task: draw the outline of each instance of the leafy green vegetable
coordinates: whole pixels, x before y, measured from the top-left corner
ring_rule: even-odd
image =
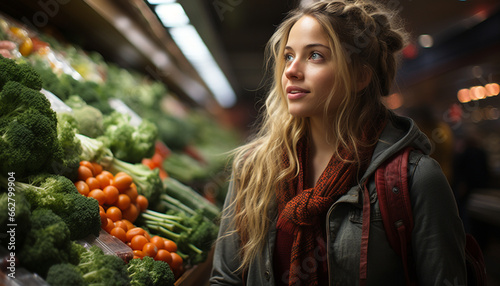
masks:
[[[47,283],[52,286],[69,286],[67,285],[76,286],[86,286],[87,284],[84,279],[80,270],[75,265],[68,263],[61,263],[59,264],[52,265],[49,269],[46,280]]]
[[[172,240],[176,243],[180,254],[186,254],[183,258],[193,265],[198,264],[205,261],[214,241],[217,236],[218,226],[204,216],[200,210],[193,210],[174,199],[170,198],[166,195],[162,195],[162,200],[168,200],[165,204],[169,209],[166,214],[151,210],[147,210],[142,213],[136,223],[147,228],[150,232]]]
[[[113,159],[113,155],[111,151],[106,147],[102,141],[80,134],[75,134],[76,137],[80,142],[82,148],[82,152],[80,155],[80,159],[83,160],[92,161],[100,163],[106,168],[107,168]]]
[[[33,211],[31,218],[32,227],[27,235],[26,240],[22,249],[19,253],[19,259],[22,266],[31,271],[37,273],[45,278],[50,267],[55,264],[64,263],[70,263],[74,264],[78,263],[78,255],[70,238],[70,232],[65,222],[57,215],[49,209],[40,208]]]
[[[131,163],[139,163],[144,158],[149,158],[154,154],[156,141],[158,137],[158,129],[153,123],[147,120],[142,120],[139,125],[135,126],[130,120],[130,116],[118,112],[114,112],[104,118],[103,125],[105,130],[104,135],[98,139],[104,142],[107,147],[111,150],[116,158]]]
[[[164,84],[157,81],[152,81],[143,75],[119,67],[113,64],[108,64],[107,69],[107,77],[105,83],[101,87],[100,91],[101,95],[110,98],[115,98],[120,99],[128,106],[134,110],[137,114],[143,118],[148,118],[147,114],[154,112],[158,112],[160,109],[160,103],[162,98],[167,92]]]
[[[26,196],[31,206],[32,210],[39,208],[45,208],[49,209],[62,218],[69,228],[72,240],[84,238],[90,234],[99,235],[101,223],[99,212],[99,205],[97,200],[80,195],[72,181],[63,176],[50,174],[40,174],[28,178],[31,183],[24,183],[17,181],[15,182],[16,191],[22,191]],[[6,178],[0,176],[0,182],[7,184]]]
[[[65,102],[68,106],[72,108],[74,117],[77,123],[77,127],[78,133],[88,136],[92,138],[96,138],[104,134],[103,119],[104,118],[102,112],[98,109],[92,106],[87,104],[81,97],[76,95],[71,95]]]
[[[7,81],[3,86],[0,96],[0,170],[4,175],[8,172],[15,172],[17,180],[36,173],[46,168],[46,166],[52,162],[52,155],[55,154],[60,147],[57,138],[57,120],[55,112],[51,108],[50,103],[45,96],[37,90],[27,87],[16,81]],[[0,63],[8,59],[1,58]]]
[[[89,286],[123,286],[130,285],[130,280],[127,272],[127,268],[123,260],[117,256],[104,254],[100,248],[94,245],[85,252],[80,255],[80,261],[76,267],[83,273],[83,277]]]
[[[58,121],[57,126],[57,137],[59,145],[57,150],[53,155],[52,162],[48,165],[47,171],[54,174],[62,175],[73,181],[77,180],[80,157],[82,150],[80,141],[76,138],[77,126],[76,121],[72,115],[68,113],[58,113],[57,116]]]
[[[220,209],[197,192],[189,186],[183,184],[177,180],[171,177],[168,177],[163,180],[164,188],[164,192],[169,196],[178,200],[183,204],[194,210],[201,210],[205,216],[211,220],[215,220],[220,214]]]
[[[163,167],[168,174],[172,177],[187,184],[192,183],[196,181],[207,179],[209,170],[206,164],[204,165],[198,161],[186,154],[178,151],[172,151],[163,163]]]
[[[43,60],[38,58],[34,58],[33,63],[33,67],[40,76],[43,83],[42,84],[43,88],[51,92],[64,101],[73,93],[72,88],[69,82],[64,82],[60,80],[59,76],[55,73],[47,62]]]
[[[146,256],[141,259],[133,259],[129,261],[127,268],[128,273],[131,280],[131,286],[165,286],[174,285],[175,280],[174,275],[168,264],[162,261],[155,261],[152,257]]]
[[[19,64],[15,61],[11,59],[5,58],[0,55],[0,90],[2,90],[5,84],[10,81],[14,81],[19,83],[24,86],[39,91],[42,87],[42,81],[39,74],[27,63],[21,63]]]
[[[33,61],[33,67],[41,77],[43,84],[43,88],[51,92],[64,101],[68,99],[73,95],[77,95],[82,98],[82,100],[88,104],[97,108],[102,112],[106,114],[111,112],[112,108],[110,107],[106,97],[104,97],[99,93],[100,89],[97,83],[90,81],[82,80],[78,80],[69,75],[64,73],[60,75],[56,74],[48,64],[44,60],[34,57]]]

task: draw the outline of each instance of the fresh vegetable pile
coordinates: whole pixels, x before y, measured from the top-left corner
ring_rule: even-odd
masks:
[[[216,170],[206,152],[200,154],[194,144],[206,135],[186,117],[170,115],[162,122],[162,102],[167,90],[163,84],[150,81],[112,65],[107,65],[95,54],[96,64],[89,64],[90,59],[75,49],[64,51],[74,61],[70,67],[52,47],[63,48],[55,42],[45,42],[18,29],[9,29],[5,35],[15,38],[14,42],[2,41],[4,23],[0,18],[0,54],[14,59],[0,57],[0,221],[2,234],[9,219],[8,188],[14,187],[16,203],[14,220],[19,226],[16,230],[16,254],[20,266],[43,277],[51,285],[171,285],[190,267],[206,260],[218,231],[217,220],[221,210],[185,183],[191,181],[203,182]],[[107,254],[95,245],[90,247],[85,240],[98,237],[103,230],[116,238],[119,244],[130,248],[130,258]],[[136,111],[143,119],[139,122],[132,122],[131,117],[114,111],[108,103],[109,98],[118,98],[132,106],[140,106]],[[71,108],[71,112],[54,111],[53,98],[49,101],[42,88],[51,91]],[[176,164],[175,157],[179,152],[191,159]],[[15,185],[2,175],[8,173],[15,174]],[[165,167],[172,169],[172,177],[165,171]],[[2,240],[3,247],[7,247],[6,241]],[[172,146],[165,147],[165,140]]]
[[[183,273],[185,262],[192,265],[204,262],[217,235],[218,227],[212,220],[218,215],[218,209],[199,195],[194,195],[194,190],[190,189],[188,194],[181,194],[169,191],[189,203],[190,207],[166,193],[161,194],[161,201],[156,207],[168,209],[167,214],[148,209],[149,201],[145,196],[139,194],[136,186],[131,176],[124,172],[119,172],[114,175],[96,162],[80,161],[80,166],[78,170],[78,179],[74,184],[81,195],[94,199],[99,203],[101,227],[109,233],[128,245],[133,251],[134,259],[140,259],[147,257],[167,263],[177,278]],[[175,185],[176,192],[182,191],[182,184],[172,181]],[[200,207],[195,211],[190,206]]]
[[[16,178],[20,179],[41,172],[47,172],[71,176],[76,173],[77,161],[73,160],[78,156],[71,151],[67,152],[63,146],[72,138],[58,137],[58,127],[56,114],[51,108],[50,103],[44,95],[40,93],[41,81],[37,73],[26,63],[18,64],[13,60],[0,57],[0,169],[1,173],[15,172]]]

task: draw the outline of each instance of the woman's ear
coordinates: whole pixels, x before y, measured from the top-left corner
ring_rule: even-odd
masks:
[[[357,86],[357,92],[361,91],[367,87],[371,81],[372,79],[372,73],[371,69],[364,65],[359,73],[358,81]]]

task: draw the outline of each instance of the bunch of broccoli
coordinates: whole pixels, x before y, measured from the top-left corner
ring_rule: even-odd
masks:
[[[74,181],[78,178],[78,169],[80,161],[80,156],[82,149],[80,142],[76,136],[77,130],[77,124],[71,114],[67,113],[57,113],[57,137],[59,145],[56,151],[53,155],[52,161],[46,171],[55,174],[62,175]]]
[[[125,286],[130,285],[130,279],[128,275],[127,268],[123,260],[117,256],[104,254],[102,250],[96,246],[91,246],[88,250],[80,246],[84,250],[80,254],[79,262],[73,264],[69,263],[63,263],[54,265],[49,269],[46,280],[51,286],[65,286],[69,285],[80,286]]]
[[[104,130],[104,135],[98,139],[104,142],[107,147],[111,150],[116,158],[131,163],[140,163],[142,159],[152,157],[155,151],[155,144],[158,137],[158,130],[155,124],[147,120],[143,120],[137,125],[133,124],[129,115],[118,112],[114,112],[104,118],[103,123]]]
[[[78,267],[72,264],[68,263],[62,263],[53,265],[49,268],[46,280],[47,283],[52,286],[69,286],[67,285],[76,286],[85,286],[89,285],[85,281],[82,273],[78,268]]]
[[[31,271],[39,274],[40,276],[45,277],[50,267],[55,264],[62,263],[70,263],[74,264],[78,263],[78,252],[70,238],[70,232],[66,224],[61,217],[57,215],[49,209],[40,208],[33,211],[31,215],[31,228],[27,235],[23,246],[18,255],[19,260],[22,266]]]
[[[94,138],[103,135],[104,131],[103,124],[103,116],[102,112],[98,109],[92,106],[87,104],[80,96],[76,95],[71,95],[65,102],[68,106],[72,108],[72,114],[76,122],[77,133]]]
[[[18,82],[20,84],[26,87],[37,91],[41,90],[42,86],[42,81],[38,73],[34,71],[30,64],[24,62],[19,64],[15,61],[11,59],[5,58],[0,55],[0,90],[2,90],[5,84],[10,81]]]
[[[31,205],[31,209],[44,208],[52,210],[55,214],[59,215],[66,224],[70,232],[70,238],[74,240],[83,238],[91,234],[98,236],[101,228],[101,221],[99,213],[99,205],[97,200],[80,195],[72,181],[63,176],[43,173],[29,177],[29,183],[24,183],[17,181],[15,184],[16,192],[23,192]],[[0,176],[0,180],[4,185],[8,184],[6,178]]]
[[[169,286],[174,285],[175,279],[174,275],[171,269],[168,264],[162,261],[155,261],[152,257],[146,256],[141,259],[133,259],[129,261],[127,268],[128,273],[131,280],[131,286]]]
[[[20,179],[43,171],[72,177],[76,174],[78,166],[75,162],[78,160],[79,146],[72,136],[72,132],[64,126],[59,126],[61,134],[58,134],[57,114],[51,109],[50,101],[40,92],[41,82],[39,75],[26,63],[18,64],[13,60],[0,57],[0,173],[12,172],[16,173],[16,179]]]
[[[84,280],[90,285],[99,285],[114,286],[112,285],[120,286],[129,285],[130,281],[128,275],[126,266],[123,260],[117,256],[104,254],[100,248],[96,246],[92,246],[80,255],[80,261],[77,266],[79,270],[83,273]]]

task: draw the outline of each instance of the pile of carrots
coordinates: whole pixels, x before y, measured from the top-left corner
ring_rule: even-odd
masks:
[[[141,228],[134,225],[135,221],[141,212],[147,209],[149,203],[146,197],[139,195],[136,187],[131,176],[123,172],[113,174],[106,170],[98,163],[86,161],[81,161],[78,171],[78,180],[74,183],[79,193],[87,197],[91,197],[95,199],[99,202],[101,221],[101,226],[105,231],[121,240],[133,249],[134,258],[141,258],[145,256],[153,257],[154,259],[163,261],[169,264],[176,277],[180,276],[183,270],[183,259],[177,252],[177,245],[171,240],[157,236],[151,237],[148,232]]]

